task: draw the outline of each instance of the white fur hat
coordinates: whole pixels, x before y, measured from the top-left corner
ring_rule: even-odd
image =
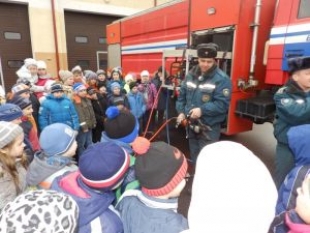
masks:
[[[40,60],[38,61],[37,62],[37,68],[40,69],[47,69],[47,66],[45,62],[46,61]]]

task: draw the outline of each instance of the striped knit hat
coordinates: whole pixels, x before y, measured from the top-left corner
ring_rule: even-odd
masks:
[[[0,148],[3,148],[12,142],[16,137],[22,133],[23,133],[23,129],[18,125],[10,122],[0,121]]]
[[[135,165],[136,176],[140,183],[142,188],[143,192],[151,196],[162,196],[168,194],[175,189],[178,185],[184,178],[186,174],[188,165],[185,157],[183,153],[178,149],[162,141],[150,143],[147,139],[139,137],[133,142],[132,146],[137,155]]]
[[[123,148],[112,142],[100,142],[90,146],[84,151],[79,160],[79,167],[81,175],[82,181],[88,186],[92,188],[97,189],[104,191],[111,190],[122,180],[126,173],[129,167],[130,161],[129,155]]]

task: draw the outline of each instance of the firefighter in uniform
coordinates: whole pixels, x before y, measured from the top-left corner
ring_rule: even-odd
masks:
[[[288,60],[289,71],[291,76],[287,83],[281,88],[277,92],[274,96],[276,107],[276,115],[274,125],[274,134],[277,141],[275,163],[276,168],[274,177],[276,185],[279,188],[287,175],[294,166],[294,157],[288,145],[287,133],[290,127],[303,124],[310,124],[310,57],[296,57]]]
[[[180,92],[176,104],[176,108],[179,114],[177,120],[177,124],[180,124],[184,119],[188,119],[189,123],[187,128],[187,132],[189,141],[189,145],[191,160],[195,163],[200,150],[206,145],[219,140],[221,128],[221,125],[226,119],[229,107],[231,96],[231,90],[232,86],[230,78],[217,66],[216,58],[217,54],[218,46],[212,42],[207,44],[201,44],[197,46],[198,65],[194,66],[186,76],[181,85]]]

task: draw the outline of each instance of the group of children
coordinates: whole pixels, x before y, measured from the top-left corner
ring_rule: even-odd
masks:
[[[104,71],[93,72],[87,71],[83,74],[79,67],[72,68],[72,72],[63,70],[58,73],[62,83],[52,81],[47,74],[45,63],[25,59],[25,65],[18,71],[19,79],[5,103],[0,108],[0,232],[125,232],[139,233],[152,232],[170,233],[230,232],[306,232],[310,231],[309,160],[307,154],[309,150],[310,125],[304,124],[290,127],[287,131],[287,142],[294,157],[295,167],[289,174],[278,192],[271,176],[265,165],[249,150],[240,144],[228,141],[216,142],[205,147],[199,152],[191,193],[192,195],[187,219],[177,212],[179,196],[186,185],[187,159],[180,150],[164,142],[151,142],[139,136],[142,127],[141,118],[144,114],[150,117],[152,108],[156,101],[156,82],[150,82],[147,70],[141,73],[141,85],[136,83],[132,74],[126,76],[126,83],[122,82],[120,68],[113,70],[111,74],[112,80],[107,80]],[[33,112],[34,98],[41,106],[37,117],[38,129],[36,123],[36,116]],[[310,68],[310,63],[297,63],[302,70]],[[132,107],[137,99],[144,104],[144,108]],[[282,109],[291,106],[288,101],[282,100]],[[153,106],[145,104],[145,99],[154,101]],[[101,129],[93,131],[99,124]],[[77,153],[78,163],[75,159]]]

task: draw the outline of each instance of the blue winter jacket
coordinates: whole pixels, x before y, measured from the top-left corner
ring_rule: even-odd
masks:
[[[180,93],[177,100],[176,104],[176,108],[179,113],[183,113],[186,115],[194,108],[201,108],[202,115],[201,118],[201,122],[212,127],[214,126],[218,126],[225,121],[228,112],[231,96],[231,92],[232,86],[230,78],[221,70],[215,66],[207,73],[202,76],[199,66],[197,65],[188,73],[181,85]],[[203,77],[199,80],[200,75]]]
[[[123,225],[121,220],[117,212],[112,205],[112,203],[115,199],[115,195],[111,192],[100,192],[90,188],[82,182],[79,172],[73,172],[71,173],[67,173],[55,179],[52,185],[51,189],[68,194],[75,200],[79,207],[79,226],[78,233],[123,233]]]
[[[134,93],[131,92],[127,94],[127,97],[129,101],[130,106],[130,110],[133,115],[138,119],[145,113],[146,109],[146,105],[144,101],[143,95],[139,92],[134,94]]]
[[[79,128],[79,122],[78,115],[74,106],[71,100],[64,95],[60,98],[56,98],[52,95],[54,94],[49,94],[46,98],[41,105],[39,112],[39,125],[41,130],[42,130],[47,126],[53,123],[63,123],[68,125],[74,129],[74,130],[78,130]]]
[[[291,211],[291,217],[293,222],[298,223],[303,223],[303,222],[294,211],[296,204],[297,192],[297,188],[300,187],[303,181],[310,172],[310,123],[305,125],[301,125],[290,128],[287,134],[288,142],[291,149],[293,153],[295,162],[295,166],[287,176],[285,180],[281,186],[279,190],[279,195],[276,207],[276,215],[275,220],[272,227],[274,232],[281,233],[288,232],[288,229],[284,222],[284,216],[287,211]]]
[[[123,194],[122,198],[118,204],[117,203],[116,209],[119,210],[124,226],[124,232],[129,233],[178,233],[188,229],[188,222],[186,218],[177,212],[178,198],[165,199],[161,199],[149,196],[138,190],[128,190]]]

